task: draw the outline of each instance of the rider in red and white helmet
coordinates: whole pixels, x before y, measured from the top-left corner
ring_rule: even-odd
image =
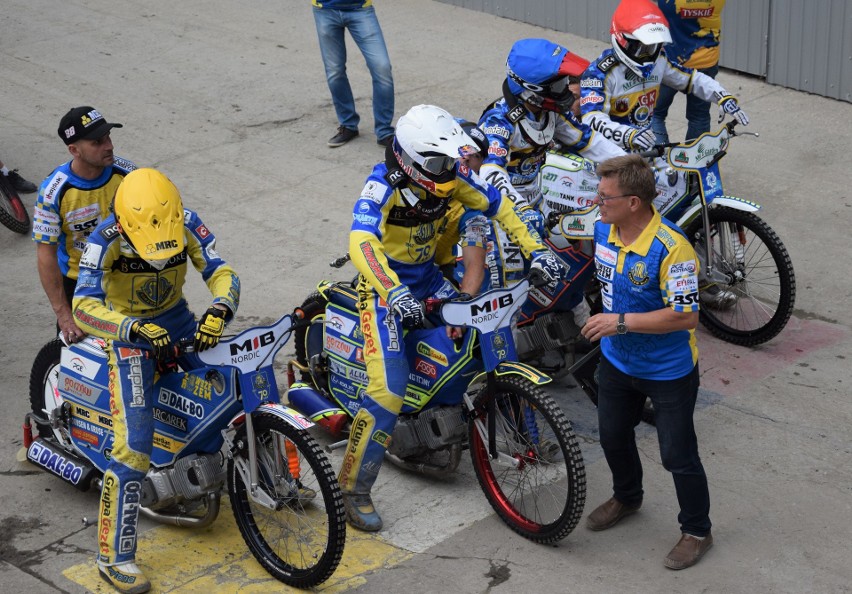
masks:
[[[662,84],[719,104],[721,113],[720,122],[726,113],[732,115],[743,125],[748,125],[748,117],[740,107],[737,99],[712,78],[692,69],[674,63],[667,58],[664,45],[672,41],[667,21],[657,5],[649,0],[622,0],[614,12],[611,27],[612,49],[605,50],[587,69],[581,82],[581,105],[582,121],[628,150],[648,150],[655,144],[655,136],[650,127],[654,107]]]

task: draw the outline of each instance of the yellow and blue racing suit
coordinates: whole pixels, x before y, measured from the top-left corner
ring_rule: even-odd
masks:
[[[56,168],[41,184],[34,211],[32,237],[34,242],[57,246],[59,269],[63,276],[72,281],[77,279],[79,262],[89,234],[109,215],[109,209],[118,187],[128,173],[137,167],[131,162],[116,156],[112,165],[104,169],[100,176],[92,180],[81,178],[73,172],[70,161]],[[68,298],[74,293],[69,291]]]
[[[75,322],[88,333],[107,339],[110,399],[114,436],[114,445],[103,481],[98,523],[99,559],[102,564],[110,565],[134,560],[136,547],[136,529],[142,482],[148,470],[153,438],[153,390],[156,363],[146,342],[134,342],[130,327],[137,320],[149,321],[167,330],[173,341],[193,337],[197,325],[182,293],[188,259],[200,273],[214,297],[213,302],[227,306],[227,319],[232,318],[239,305],[240,281],[233,270],[215,251],[215,238],[193,210],[185,210],[185,250],[170,259],[162,270],[157,270],[136,254],[120,236],[114,215],[110,216],[91,233],[80,262],[80,273],[73,301]],[[182,364],[191,367],[199,361],[194,355],[186,357]]]
[[[457,186],[449,200],[438,198],[407,182],[402,170],[380,163],[374,167],[355,205],[349,243],[349,253],[360,274],[358,287],[361,328],[364,338],[363,354],[368,376],[368,387],[360,408],[354,419],[339,478],[342,491],[346,493],[369,493],[380,469],[385,451],[403,403],[409,372],[400,316],[387,306],[394,296],[409,290],[416,299],[451,297],[456,291],[443,277],[436,262],[436,248],[440,235],[447,230],[449,208],[454,201],[496,220],[527,256],[543,248],[537,235],[531,235],[517,216],[510,200],[502,198],[496,189],[486,184],[465,165],[456,164]]]

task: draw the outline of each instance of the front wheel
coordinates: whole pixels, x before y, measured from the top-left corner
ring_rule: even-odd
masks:
[[[327,580],[337,568],[342,556],[346,537],[345,514],[339,487],[331,465],[317,443],[307,432],[297,429],[282,419],[269,413],[256,413],[252,415],[257,453],[257,498],[252,497],[246,475],[249,467],[245,428],[240,429],[235,439],[235,449],[228,465],[228,489],[235,519],[243,538],[256,559],[272,576],[288,585],[299,588],[310,588]],[[269,505],[262,505],[256,499],[265,499]]]
[[[21,234],[27,234],[30,230],[30,220],[28,212],[18,194],[5,178],[5,176],[0,175],[0,213],[0,222],[14,232]]]
[[[557,403],[539,387],[528,380],[517,376],[496,377],[495,410],[496,414],[495,435],[498,458],[492,459],[489,453],[488,437],[480,434],[480,428],[487,430],[488,423],[485,415],[481,416],[481,424],[472,419],[469,426],[469,442],[474,469],[481,487],[494,510],[511,529],[534,542],[553,543],[563,539],[575,528],[581,517],[585,503],[586,489],[585,469],[580,448],[570,423]]]
[[[778,335],[785,326],[794,309],[796,286],[792,262],[785,247],[775,232],[755,214],[726,207],[716,207],[709,210],[710,228],[709,252],[715,269],[727,277],[727,282],[718,282],[714,291],[726,291],[733,294],[732,302],[723,307],[709,303],[702,297],[699,319],[712,335],[733,344],[752,346],[764,343]],[[706,270],[704,228],[700,217],[687,233],[701,261],[702,270]]]

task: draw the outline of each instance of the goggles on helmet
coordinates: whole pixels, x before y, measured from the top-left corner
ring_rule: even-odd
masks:
[[[637,39],[629,37],[625,35],[626,46],[624,50],[625,54],[639,63],[647,63],[654,62],[659,55],[662,45],[658,43],[647,45]]]
[[[456,162],[456,158],[441,154],[436,153],[432,154],[424,152],[422,162],[417,162],[403,150],[399,150],[395,153],[402,159],[402,165],[413,168],[418,168],[429,175],[439,176],[448,171],[451,171],[454,167]]]

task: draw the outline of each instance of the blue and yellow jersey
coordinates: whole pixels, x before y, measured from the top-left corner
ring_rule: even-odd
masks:
[[[559,114],[548,111],[542,115],[542,121],[538,122],[533,114],[523,108],[523,117],[542,131],[534,144],[526,137],[519,121],[512,123],[513,111],[504,98],[497,101],[483,113],[478,124],[485,134],[489,145],[488,154],[483,163],[482,175],[495,185],[486,172],[493,167],[504,169],[512,186],[522,186],[536,182],[539,170],[544,161],[548,146],[554,139],[563,145],[563,150],[580,155],[597,162],[625,154],[620,149],[596,134],[587,126],[576,119],[572,113]]]
[[[722,21],[722,13],[726,0],[658,0],[658,5],[668,21],[673,43],[666,45],[666,52],[672,60],[694,69],[710,68],[718,63],[720,52],[719,46]]]
[[[490,223],[481,211],[471,209],[458,202],[451,202],[447,214],[447,223],[445,231],[440,235],[436,248],[436,262],[439,266],[443,266],[454,263],[459,254],[457,247],[477,247],[486,248],[486,239],[490,229]]]
[[[61,273],[65,276],[74,279],[78,278],[78,264],[89,234],[107,217],[115,192],[126,174],[137,168],[132,162],[115,156],[113,165],[105,168],[102,174],[94,180],[83,179],[73,173],[70,161],[58,167],[42,182],[34,209],[32,239],[37,243],[57,245],[58,260]]]
[[[625,247],[613,226],[598,221],[595,230],[595,261],[598,279],[602,286],[603,310],[607,313],[643,313],[669,307],[678,312],[696,312],[699,308],[698,274],[699,263],[694,250],[677,226],[664,219],[654,209],[654,217],[636,241]],[[683,330],[662,334],[630,333],[606,337],[601,340],[602,352],[612,364],[628,375],[645,379],[664,380],[680,378],[692,371],[699,358],[694,330]]]
[[[375,166],[355,204],[349,243],[349,253],[355,266],[382,298],[387,299],[388,293],[406,285],[418,299],[426,299],[436,268],[436,255],[439,237],[448,229],[447,213],[454,200],[473,210],[481,211],[486,217],[495,219],[527,256],[543,247],[539,236],[530,234],[515,212],[510,200],[502,198],[496,189],[486,184],[465,165],[456,164],[458,185],[449,200],[436,198],[415,185],[395,187],[390,185],[386,178],[388,171],[385,162]]]
[[[311,4],[315,7],[320,8],[325,8],[339,10],[355,10],[372,6],[372,0],[311,0]]]
[[[183,252],[171,258],[162,270],[158,270],[139,257],[120,236],[114,215],[110,216],[92,232],[80,262],[80,273],[73,301],[73,309],[76,323],[88,333],[104,338],[129,341],[130,327],[135,320],[155,317],[182,302],[188,258],[199,272],[214,297],[213,302],[225,305],[229,310],[227,320],[237,311],[240,293],[240,282],[235,272],[215,251],[215,238],[193,210],[184,209],[184,234],[186,246]]]

